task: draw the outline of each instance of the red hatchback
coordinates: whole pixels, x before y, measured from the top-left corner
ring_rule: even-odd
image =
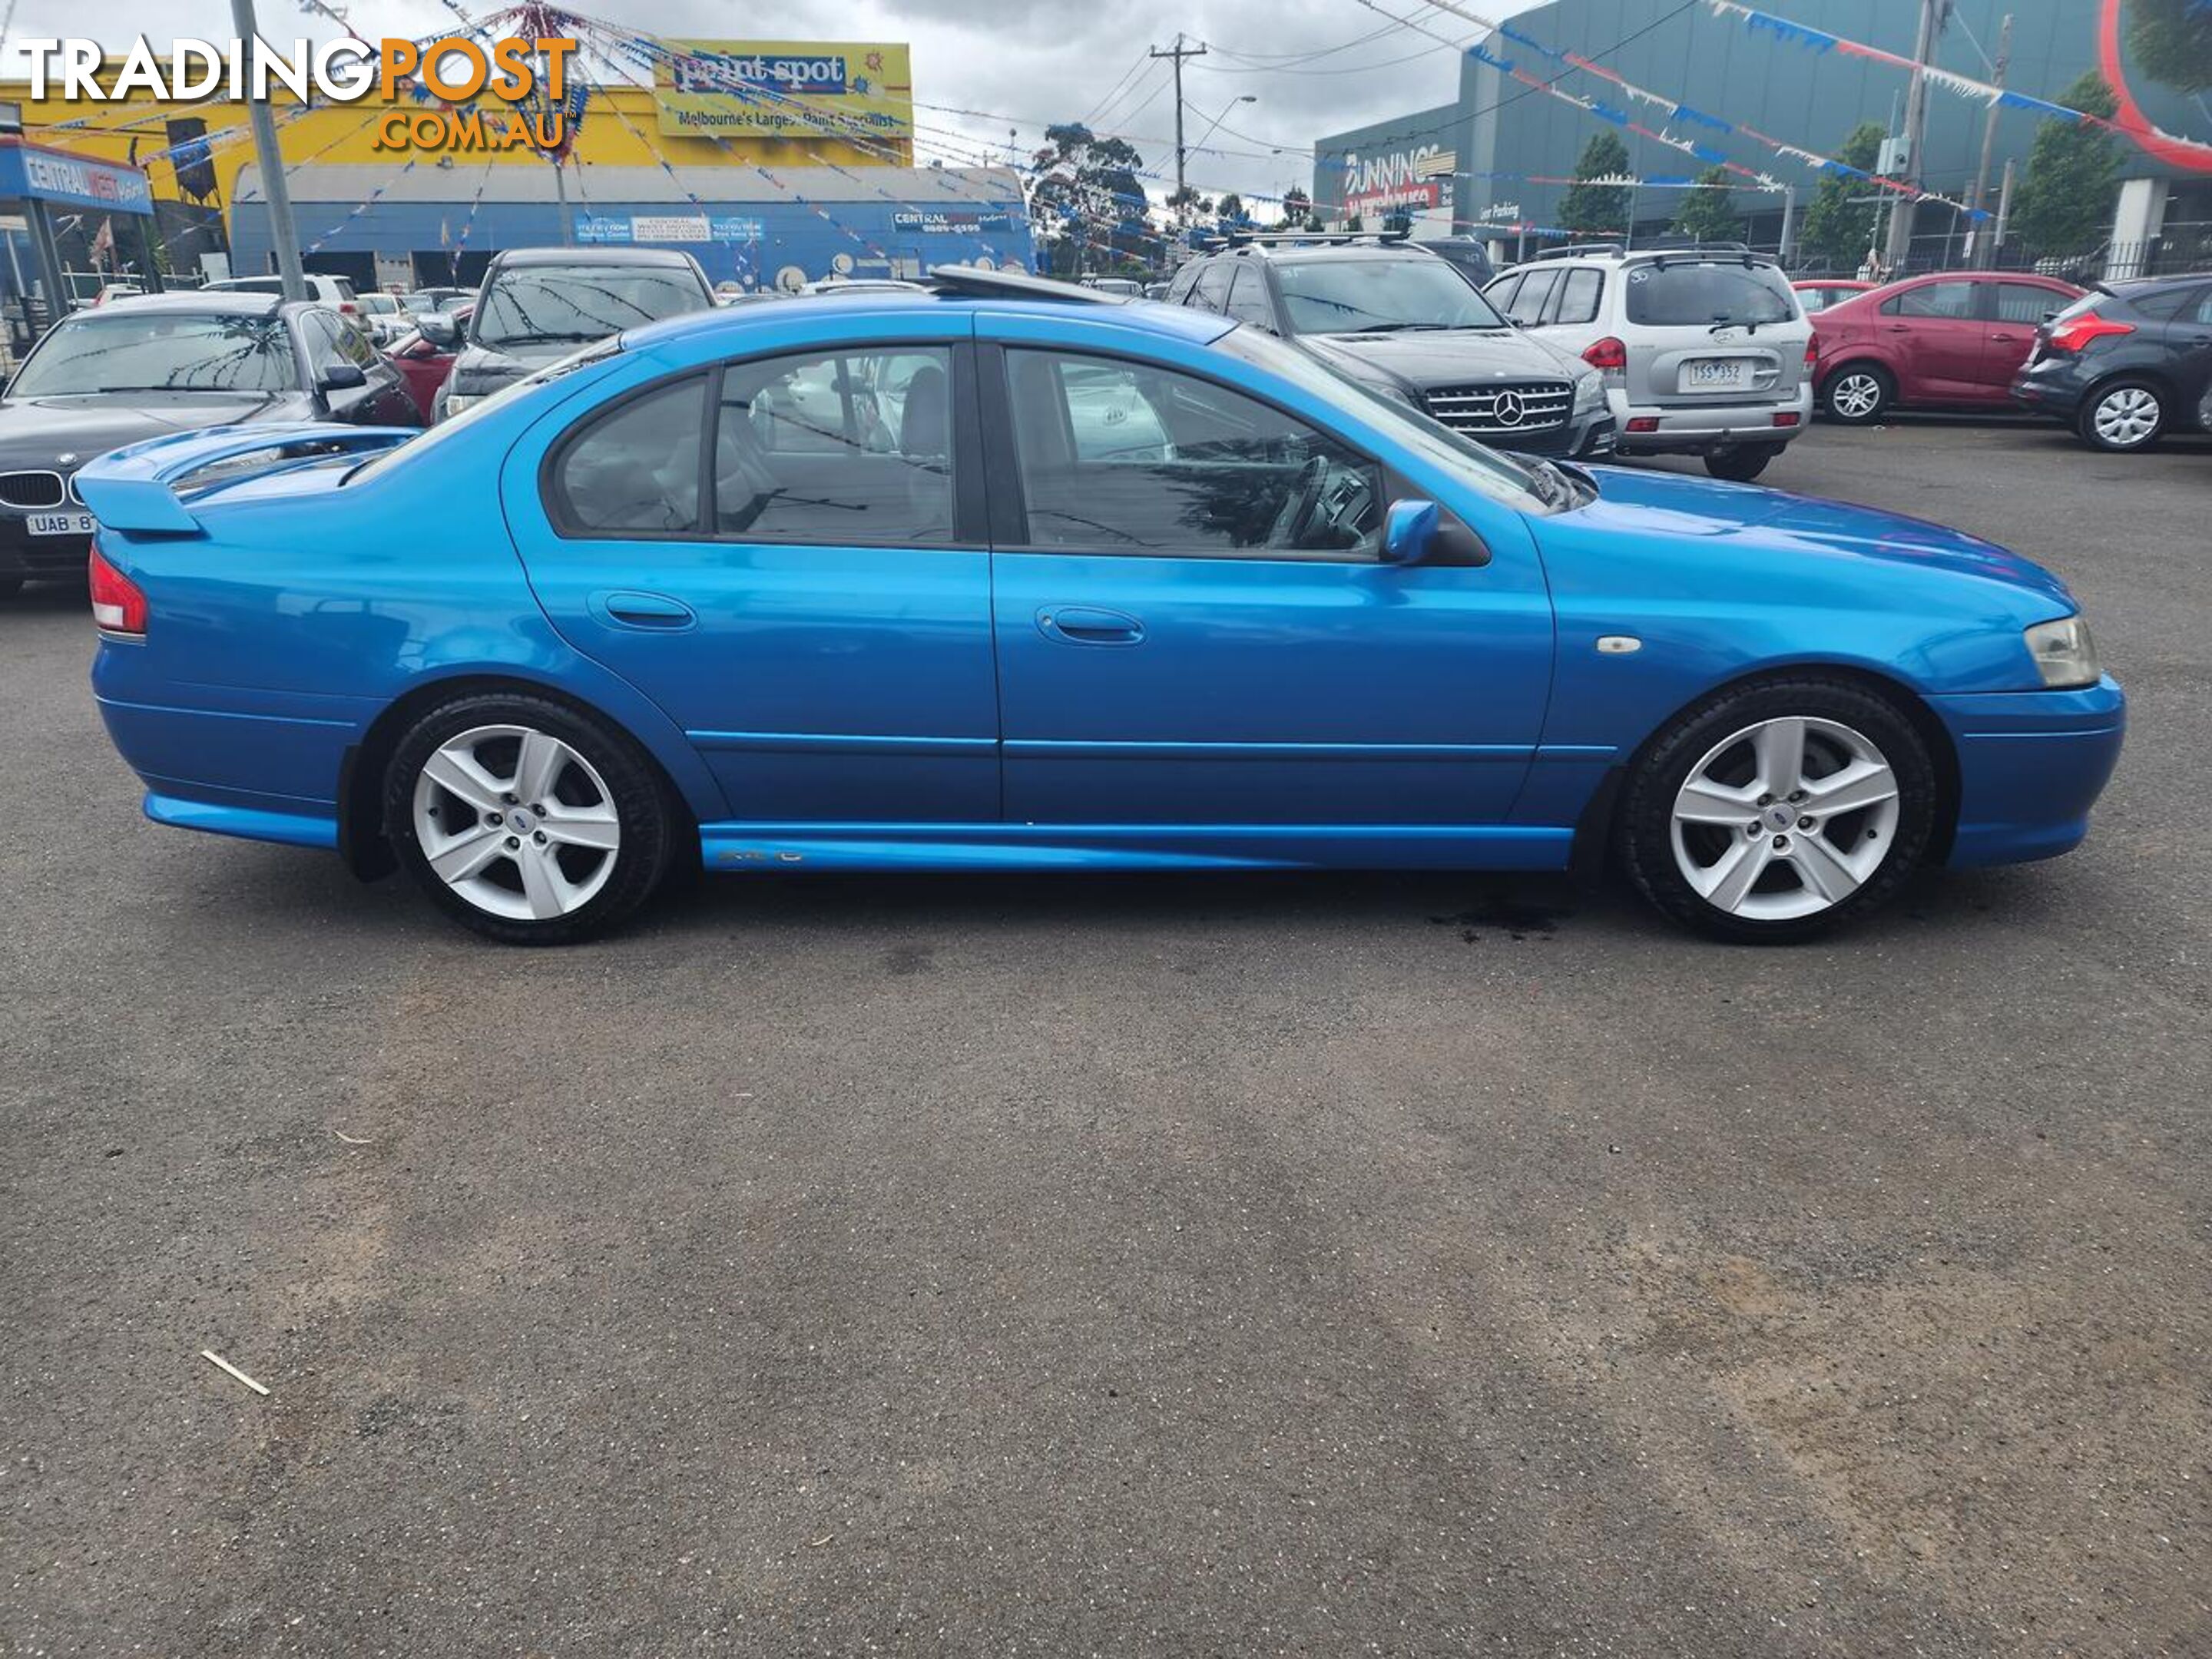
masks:
[[[2037,327],[2046,316],[2071,304],[2084,290],[2057,279],[2025,273],[1942,272],[1904,279],[1838,302],[1818,313],[1819,353],[1815,374],[1819,410],[1845,424],[1869,425],[1896,406],[2008,408],[2010,383],[2033,349]]]

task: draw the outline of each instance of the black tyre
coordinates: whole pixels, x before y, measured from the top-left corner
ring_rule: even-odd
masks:
[[[1787,943],[1813,937],[1875,908],[1894,896],[1920,861],[1936,823],[1938,783],[1928,746],[1910,719],[1887,697],[1842,680],[1809,675],[1723,691],[1686,710],[1659,733],[1636,765],[1622,800],[1620,842],[1636,886],[1662,912],[1711,937],[1747,943]]]
[[[482,693],[459,696],[425,714],[401,738],[385,775],[382,820],[399,862],[447,915],[504,944],[544,945],[574,943],[613,928],[630,916],[659,886],[678,843],[681,817],[659,772],[635,741],[601,719],[548,698],[525,694]]]
[[[1886,370],[1872,363],[1849,363],[1833,373],[1821,389],[1822,410],[1828,417],[1845,425],[1867,426],[1879,422],[1896,400],[1895,381]]]
[[[2084,400],[2076,417],[2077,434],[2091,446],[2111,453],[2129,453],[2149,447],[2166,429],[2169,420],[2164,396],[2160,389],[2142,380],[2119,380],[2100,387]]]
[[[1747,445],[1705,457],[1705,465],[1711,476],[1728,481],[1747,483],[1755,480],[1783,451],[1784,446],[1778,444]]]

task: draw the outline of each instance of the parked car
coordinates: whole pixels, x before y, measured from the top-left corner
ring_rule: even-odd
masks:
[[[1447,260],[1478,287],[1486,286],[1496,276],[1496,267],[1485,241],[1468,237],[1446,237],[1422,240],[1418,246]]]
[[[402,296],[402,302],[409,311],[418,314],[428,312],[452,312],[474,302],[478,290],[473,288],[447,287],[432,287],[409,292]]]
[[[319,304],[287,304],[253,294],[184,292],[119,300],[64,318],[32,349],[0,397],[0,597],[11,597],[30,577],[82,577],[95,525],[75,488],[80,465],[110,449],[202,427],[331,422],[418,427],[422,422],[395,369],[381,359],[356,322]]]
[[[1823,414],[1846,425],[1874,424],[1896,407],[1998,408],[2008,407],[2010,382],[2027,356],[2040,319],[2077,299],[2082,290],[2055,278],[2016,272],[1962,271],[1905,278],[1833,305],[1819,314],[1820,352],[1815,374]]]
[[[461,348],[433,417],[443,420],[585,345],[639,325],[715,307],[714,294],[696,259],[674,250],[610,247],[506,250],[494,256],[464,333],[428,314],[417,321],[426,339]]]
[[[94,307],[100,307],[118,300],[142,296],[147,291],[138,284],[125,283],[114,283],[102,285],[94,295],[89,304]]]
[[[1716,477],[1739,482],[1753,479],[1802,433],[1809,416],[1813,331],[1778,264],[1735,243],[1626,250],[1617,244],[1561,247],[1503,273],[1484,290],[1494,304],[1535,337],[1574,355],[1600,371],[1623,455],[1695,454]]]
[[[1613,447],[1614,429],[1598,374],[1589,366],[1515,330],[1451,263],[1396,236],[1261,235],[1239,239],[1224,251],[1188,261],[1170,283],[1168,301],[1215,312],[1282,337],[1379,393],[1413,405],[1458,432],[1523,453],[1565,457],[1602,455]]]
[[[398,865],[453,919],[500,940],[557,943],[614,927],[684,863],[732,872],[1376,866],[1562,870],[1619,852],[1639,889],[1671,917],[1731,939],[1791,939],[1872,909],[1929,861],[1962,866],[2053,856],[2076,844],[2121,746],[2124,707],[2063,582],[1990,544],[1911,519],[1662,473],[1566,465],[1485,449],[1264,331],[1194,308],[1129,303],[1014,273],[940,273],[939,289],[727,308],[622,332],[414,441],[329,425],[292,435],[343,453],[272,462],[254,434],[179,436],[104,456],[80,477],[100,525],[92,589],[98,705],[156,821],[342,853],[365,875]],[[1167,441],[1131,451],[1111,416],[1140,404]],[[894,387],[888,438],[872,439],[861,391]]]
[[[2011,394],[2023,407],[2069,422],[2086,443],[2111,451],[2142,450],[2173,431],[2212,431],[2212,272],[2114,283],[2085,295],[2038,329],[2030,360],[2013,380]]]
[[[1093,277],[1085,279],[1083,285],[1107,294],[1127,298],[1142,297],[1144,284],[1130,279],[1116,277]]]
[[[458,351],[451,345],[441,345],[429,339],[416,328],[392,341],[386,354],[404,376],[409,393],[426,424],[434,419],[436,399],[451,372]],[[465,325],[470,307],[465,303],[452,313],[456,331]]]
[[[368,328],[373,339],[380,347],[386,347],[414,329],[415,319],[397,295],[378,292],[357,295],[355,311]]]
[[[347,315],[359,311],[358,296],[349,279],[320,273],[304,273],[306,299],[330,306]],[[277,274],[222,279],[204,284],[199,292],[252,294],[282,298],[283,291],[282,278]]]
[[[1828,278],[1794,282],[1791,285],[1798,295],[1803,309],[1808,315],[1819,313],[1879,286],[1875,282],[1856,279]]]

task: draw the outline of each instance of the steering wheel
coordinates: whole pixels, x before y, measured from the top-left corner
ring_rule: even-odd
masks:
[[[1304,464],[1294,484],[1292,495],[1271,527],[1269,545],[1297,549],[1312,526],[1311,522],[1328,479],[1329,466],[1327,458],[1316,453]]]

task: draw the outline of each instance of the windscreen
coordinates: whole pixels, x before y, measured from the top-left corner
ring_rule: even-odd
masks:
[[[1779,270],[1772,266],[1738,263],[1683,264],[1658,262],[1631,266],[1626,274],[1626,318],[1630,324],[1653,326],[1697,326],[1765,325],[1792,321],[1798,313],[1790,286]]]
[[[298,369],[288,331],[282,319],[270,315],[164,313],[70,318],[57,326],[37,348],[8,389],[10,398],[147,392],[276,392],[297,389]]]
[[[711,307],[711,297],[687,270],[580,264],[514,267],[501,272],[477,304],[472,337],[477,343],[495,348],[549,343],[586,343],[656,320]]]
[[[1346,333],[1443,329],[1490,329],[1507,326],[1494,307],[1449,262],[1422,253],[1395,258],[1277,261],[1275,267],[1293,333]]]

